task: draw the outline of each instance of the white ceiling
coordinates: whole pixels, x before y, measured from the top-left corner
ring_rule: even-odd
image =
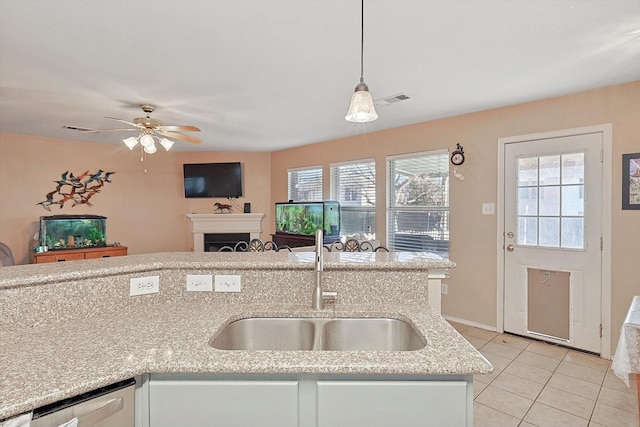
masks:
[[[640,79],[640,0],[365,0],[364,77],[375,99],[405,93],[411,99],[378,108],[379,120],[368,124],[352,124],[343,119],[360,71],[360,0],[98,0],[0,0],[0,131],[117,144],[127,133],[82,134],[62,128],[66,125],[96,128],[122,127],[104,116],[118,117],[128,121],[144,115],[138,105],[149,102],[157,107],[152,116],[168,124],[186,124],[201,127],[202,145],[177,142],[174,150],[230,151],[270,151],[560,95]]]

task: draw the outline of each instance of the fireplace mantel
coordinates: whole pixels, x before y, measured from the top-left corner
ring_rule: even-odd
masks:
[[[204,234],[229,233],[249,233],[251,239],[260,238],[261,226],[261,221],[265,214],[263,213],[248,213],[244,214],[186,214],[192,223],[192,230],[194,241],[194,252],[204,252]]]

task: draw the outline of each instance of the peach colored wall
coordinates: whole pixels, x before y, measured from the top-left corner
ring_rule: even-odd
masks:
[[[171,251],[191,251],[193,244],[187,213],[214,213],[213,199],[185,199],[183,195],[182,163],[197,162],[242,161],[244,170],[246,197],[233,202],[241,206],[233,211],[242,213],[242,204],[246,201],[256,205],[253,212],[269,212],[270,153],[199,153],[159,152],[146,158],[148,173],[144,174],[144,168],[137,150],[130,151],[121,145],[102,144],[4,133],[0,133],[0,240],[8,244],[11,248],[17,263],[28,263],[30,258],[29,242],[38,231],[38,218],[43,215],[64,214],[94,214],[107,216],[107,236],[109,243],[118,242],[128,247],[131,254]],[[54,180],[60,179],[61,173],[68,170],[77,175],[86,170],[94,172],[99,169],[116,172],[102,190],[91,199],[93,206],[65,204],[64,208],[52,207],[51,213],[36,204],[55,188]],[[270,218],[265,218],[263,228]]]
[[[618,333],[633,295],[640,294],[637,270],[640,229],[640,211],[621,211],[621,157],[623,153],[640,152],[640,81],[534,102],[443,119],[280,151],[272,153],[272,171],[271,186],[272,202],[287,200],[287,169],[311,165],[322,165],[325,178],[324,195],[329,198],[328,183],[329,163],[374,157],[377,163],[377,236],[383,240],[386,232],[385,217],[385,156],[440,149],[452,150],[459,141],[464,147],[467,161],[462,169],[466,180],[451,179],[450,198],[450,258],[459,264],[448,281],[448,294],[442,298],[443,314],[491,326],[497,326],[497,224],[496,216],[481,215],[481,203],[497,201],[497,140],[503,137],[609,123],[613,123],[612,218],[612,352],[617,344]],[[379,108],[380,120],[384,120],[384,110],[392,106]]]

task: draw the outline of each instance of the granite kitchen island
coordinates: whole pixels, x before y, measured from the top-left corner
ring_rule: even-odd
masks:
[[[309,410],[309,397],[327,396],[350,381],[362,386],[385,385],[411,386],[426,382],[456,382],[458,387],[464,386],[464,425],[472,425],[472,375],[491,372],[492,366],[429,305],[428,272],[443,273],[456,264],[428,253],[326,253],[323,289],[337,292],[337,303],[322,310],[311,310],[311,292],[315,281],[313,253],[164,253],[43,265],[18,266],[0,269],[0,304],[2,311],[0,366],[0,420],[127,378],[137,377],[139,385],[136,395],[137,425],[164,425],[157,421],[150,423],[148,414],[162,405],[153,404],[154,381],[163,386],[195,382],[229,386],[251,381],[247,397],[257,390],[253,385],[276,384],[276,389],[296,390],[286,395],[289,402],[299,402],[295,425],[328,425],[329,420],[320,409]],[[213,348],[208,342],[231,321],[252,317],[378,317],[404,320],[424,337],[424,347],[414,351],[228,351]],[[187,291],[186,275],[241,276],[241,292]],[[158,276],[159,293],[131,296],[130,278]]]

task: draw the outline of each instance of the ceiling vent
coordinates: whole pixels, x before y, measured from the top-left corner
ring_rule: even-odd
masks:
[[[377,106],[385,106],[403,101],[410,99],[410,97],[403,93],[399,93],[401,94],[398,94],[375,100],[374,104]]]

